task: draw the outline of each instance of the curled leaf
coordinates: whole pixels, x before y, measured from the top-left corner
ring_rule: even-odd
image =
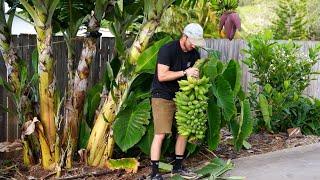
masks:
[[[112,170],[123,169],[127,172],[130,173],[136,173],[138,169],[139,163],[136,158],[123,158],[121,159],[111,159],[107,160],[105,166],[110,169]]]
[[[37,117],[34,117],[34,119],[32,121],[30,120],[24,123],[22,127],[22,131],[21,138],[24,139],[25,135],[29,135],[33,133],[35,130],[36,126],[35,126],[37,121],[38,123],[39,121]]]

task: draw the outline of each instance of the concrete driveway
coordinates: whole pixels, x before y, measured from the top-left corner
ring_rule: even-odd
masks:
[[[229,176],[244,176],[248,180],[320,180],[320,142],[315,144],[282,150],[265,154],[242,158],[237,159],[233,160],[236,167],[225,175]]]

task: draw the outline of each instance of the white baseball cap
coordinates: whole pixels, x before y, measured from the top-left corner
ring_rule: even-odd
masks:
[[[194,23],[190,23],[184,28],[183,33],[184,34],[188,37],[191,43],[196,46],[204,47],[205,45],[205,41],[203,37],[203,29],[200,24]]]

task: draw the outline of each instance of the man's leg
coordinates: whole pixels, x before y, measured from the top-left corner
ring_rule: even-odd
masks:
[[[183,136],[179,135],[178,135],[175,148],[175,160],[172,172],[174,174],[178,174],[182,177],[186,179],[192,179],[197,177],[197,174],[194,173],[184,168],[183,169],[182,162],[184,158],[184,153],[186,148],[187,142],[187,138]]]
[[[175,161],[174,168],[176,169],[180,169],[182,166],[182,162],[184,155],[185,150],[187,142],[187,138],[183,136],[179,135],[178,135],[175,147]]]
[[[162,143],[165,137],[165,134],[171,133],[171,129],[172,125],[173,117],[175,110],[175,105],[173,101],[160,98],[152,98],[152,109],[154,124],[154,133],[155,133],[152,144],[151,145],[151,150],[150,154],[152,169],[151,179],[162,179],[162,176],[158,173],[159,171],[158,169],[161,152]]]
[[[160,156],[161,154],[161,148],[164,137],[165,139],[165,134],[155,134],[152,142],[150,155],[151,155],[152,172],[151,176],[155,176],[159,171],[158,169]]]

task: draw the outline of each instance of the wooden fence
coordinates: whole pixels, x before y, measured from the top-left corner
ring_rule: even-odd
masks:
[[[110,60],[113,56],[114,38],[110,38],[102,37],[97,42],[97,51],[95,59],[91,66],[89,86],[98,82],[101,78],[105,70],[105,62]],[[55,73],[57,80],[57,87],[63,94],[64,88],[67,84],[67,48],[65,43],[63,37],[57,36],[53,38],[53,54],[56,61],[56,66]],[[0,142],[5,141],[13,141],[18,138],[19,134],[18,126],[18,122],[11,114],[4,112],[0,107]],[[14,36],[13,40],[19,56],[26,61],[29,67],[33,66],[32,65],[32,53],[36,47],[36,35],[21,35],[19,36]],[[0,88],[0,106],[9,107],[9,109],[14,107],[10,101],[6,92],[1,86]],[[82,45],[82,39],[80,38],[75,39],[76,45],[76,59],[78,60],[81,53]],[[0,73],[1,77],[6,78],[6,69],[3,61],[0,59]],[[78,62],[75,63],[75,67]]]
[[[248,82],[253,81],[253,79],[248,70],[247,66],[242,63],[242,60],[246,57],[240,50],[247,47],[246,42],[242,40],[235,40],[231,41],[222,39],[217,40],[213,39],[211,40],[207,40],[207,47],[215,49],[220,51],[222,60],[226,61],[230,59],[234,59],[239,61],[243,72],[242,85],[246,91],[248,87]],[[97,82],[102,76],[105,69],[104,62],[108,61],[112,58],[114,42],[114,38],[101,38],[97,43],[98,49],[95,60],[91,66],[90,79],[90,84],[89,86]],[[56,60],[56,68],[57,86],[62,92],[67,83],[67,69],[66,65],[67,55],[67,49],[62,37],[53,37],[53,53]],[[5,112],[0,110],[0,141],[12,141],[18,138],[19,134],[17,120]],[[19,56],[26,60],[31,67],[31,56],[36,44],[36,38],[32,35],[22,35],[20,36],[14,37],[14,43],[17,48]],[[320,98],[320,78],[317,78],[317,80],[313,81],[310,86],[306,89],[305,93],[311,96]],[[5,91],[0,86],[0,104],[4,106],[13,108]],[[319,42],[311,41],[301,41],[296,42],[302,45],[302,51],[306,53],[310,47],[314,47]],[[80,39],[76,44],[76,59],[79,59],[80,51],[81,53],[82,43]],[[6,75],[6,71],[3,63],[0,59],[0,75],[4,78]],[[314,67],[315,70],[320,70],[320,63],[317,63]],[[206,56],[205,52],[201,50],[201,56]]]
[[[242,51],[242,49],[246,49],[247,47],[247,43],[243,40],[233,40],[231,41],[223,39],[216,39],[212,40],[208,40],[206,41],[208,49],[209,48],[211,48],[217,50],[221,52],[221,58],[223,61],[227,61],[231,59],[235,59],[239,62],[242,69],[242,85],[245,90],[248,90],[249,81],[250,82],[254,81],[254,79],[250,73],[248,67],[244,64],[242,60],[245,59],[245,55]],[[304,94],[308,95],[313,97],[320,98],[320,76],[318,76],[314,75],[315,80],[311,81],[311,83],[308,87],[304,92]],[[320,42],[318,41],[297,41],[295,42],[301,46],[301,52],[305,54],[308,54],[308,49],[314,47],[318,44],[320,44]],[[316,71],[320,71],[320,61],[314,65],[313,70]],[[205,53],[202,49],[201,54],[202,56],[206,56],[206,51]],[[287,42],[285,41],[279,41],[277,42],[283,43]]]

